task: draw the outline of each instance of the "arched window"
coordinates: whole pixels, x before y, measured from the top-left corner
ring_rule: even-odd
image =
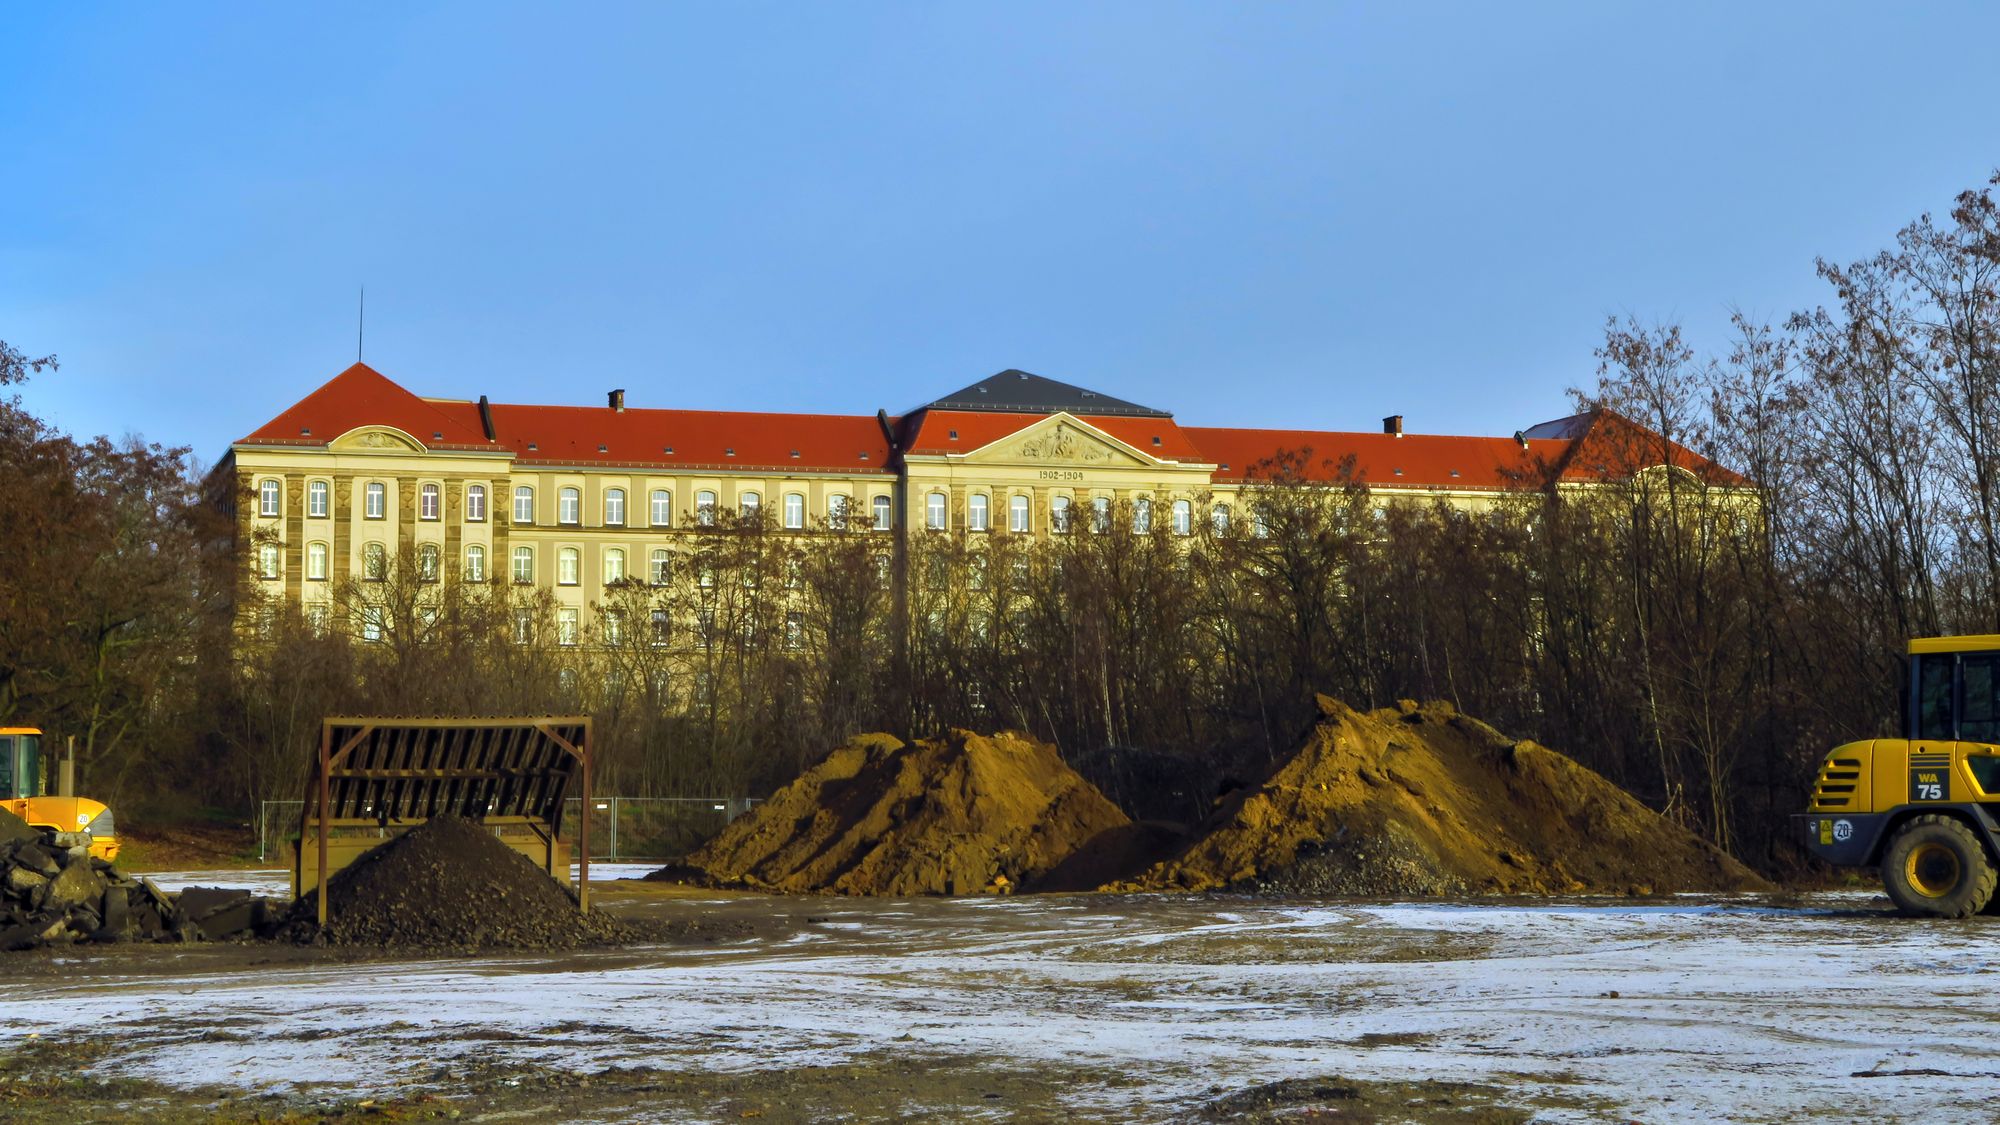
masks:
[[[968,560],[968,587],[973,590],[983,590],[987,588],[988,561],[987,555],[981,554],[971,554]]]
[[[844,494],[833,494],[828,497],[828,517],[830,526],[836,530],[845,530],[847,526],[850,498]]]
[[[1024,533],[1030,530],[1030,501],[1026,495],[1015,495],[1009,498],[1009,528],[1011,532]],[[1068,501],[1058,498],[1065,507]]]
[[[264,579],[275,579],[280,577],[280,567],[281,563],[280,548],[277,544],[267,543],[259,546],[258,557],[259,576]]]
[[[623,581],[626,576],[626,559],[625,550],[618,548],[607,548],[603,557],[603,581],[608,586]]]
[[[330,486],[328,481],[316,480],[309,483],[307,491],[308,501],[308,516],[314,518],[325,518],[329,512],[329,502]]]
[[[652,585],[662,586],[667,585],[671,577],[671,555],[666,549],[655,549],[651,555],[651,568],[650,572]]]
[[[425,483],[419,487],[419,519],[427,521],[435,521],[441,519],[440,486],[434,483]]]
[[[514,614],[513,625],[514,644],[527,645],[533,638],[535,627],[535,618],[533,610],[528,607],[517,607]]]
[[[572,546],[559,549],[557,583],[561,585],[570,586],[580,584],[580,551]]]
[[[361,629],[363,641],[378,642],[382,639],[384,613],[380,606],[367,606],[361,610]]]
[[[1270,515],[1268,505],[1262,502],[1253,505],[1252,517],[1253,521],[1253,535],[1258,538],[1267,538],[1270,534]]]
[[[558,519],[559,524],[572,525],[580,524],[580,490],[575,487],[564,487],[559,490]]]
[[[1225,503],[1217,503],[1212,507],[1211,519],[1213,531],[1218,535],[1226,535],[1229,531],[1231,519],[1231,513],[1229,505]]]
[[[380,482],[369,482],[364,489],[364,519],[384,519],[386,515],[386,486]]]
[[[440,550],[435,544],[426,543],[420,546],[418,553],[418,577],[421,582],[438,582],[440,563]]]
[[[705,590],[713,589],[715,585],[715,571],[712,562],[705,558],[697,559],[696,568],[697,587]]]
[[[801,493],[794,492],[785,494],[783,501],[783,525],[786,529],[797,530],[804,528],[805,496]]]
[[[650,616],[651,628],[651,643],[655,646],[666,646],[671,638],[671,615],[666,609],[652,609]]]
[[[486,552],[484,546],[470,544],[467,548],[463,575],[466,582],[480,583],[486,582]]]
[[[306,579],[321,581],[328,579],[329,549],[325,542],[313,542],[308,544],[306,555]]]
[[[623,488],[610,488],[605,491],[603,521],[606,526],[623,526],[626,521],[626,494]]]
[[[486,509],[487,491],[483,485],[468,485],[465,491],[465,519],[469,522],[483,522],[486,518]]]
[[[699,490],[696,495],[696,519],[699,526],[710,527],[714,526],[716,517],[717,494],[711,490]]]
[[[601,622],[604,640],[607,645],[616,646],[623,643],[625,630],[623,612],[614,608],[605,610],[601,615]],[[620,671],[614,667],[612,671]]]
[[[562,607],[557,610],[557,644],[565,646],[573,646],[578,643],[579,635],[580,611],[577,607]],[[573,691],[575,686],[574,669],[561,669],[559,678],[565,691]]]
[[[873,517],[873,529],[879,531],[886,531],[892,529],[893,513],[891,498],[885,495],[879,495],[874,497],[872,501]]]
[[[1110,500],[1106,497],[1099,496],[1092,499],[1092,521],[1091,528],[1093,532],[1100,533],[1108,531],[1110,523]]]
[[[530,584],[534,582],[534,552],[531,546],[514,546],[512,553],[512,580],[517,583]]]
[[[754,523],[759,515],[761,504],[761,495],[755,491],[746,491],[739,496],[739,513],[742,520],[747,523]]]
[[[267,479],[261,481],[259,487],[259,512],[262,517],[275,517],[281,515],[281,484],[277,479]]]
[[[989,501],[987,495],[982,493],[975,493],[968,497],[967,526],[970,531],[983,532],[989,529]]]
[[[1172,510],[1172,529],[1174,534],[1178,536],[1189,536],[1192,530],[1191,521],[1191,503],[1185,499],[1173,501]]]
[[[526,525],[534,523],[534,489],[530,486],[522,485],[515,488],[513,506],[513,523]]]
[[[925,527],[930,530],[945,530],[947,523],[947,495],[939,490],[927,493],[925,507]]]
[[[1132,529],[1135,534],[1145,534],[1150,532],[1152,503],[1150,499],[1142,497],[1134,501],[1133,508]]]
[[[654,527],[670,527],[672,523],[672,507],[671,492],[657,488],[650,493],[650,524]]]
[[[364,576],[367,580],[380,581],[386,577],[386,550],[382,543],[367,543],[364,549]]]

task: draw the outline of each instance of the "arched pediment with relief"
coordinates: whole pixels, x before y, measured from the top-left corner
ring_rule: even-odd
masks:
[[[394,427],[371,425],[351,430],[332,440],[328,445],[332,450],[394,453],[425,452],[425,447],[411,435]]]
[[[1152,460],[1136,453],[1122,443],[1085,423],[1067,415],[1056,415],[967,455],[967,460],[983,462],[1022,462],[1051,465],[1113,467],[1151,465]]]

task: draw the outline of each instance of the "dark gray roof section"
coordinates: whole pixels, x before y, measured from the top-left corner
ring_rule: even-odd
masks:
[[[1062,382],[1010,368],[927,404],[932,409],[1046,414],[1061,411],[1077,414],[1113,415],[1169,418],[1172,413],[1147,407]]]
[[[1574,439],[1581,436],[1595,416],[1593,412],[1585,412],[1563,418],[1541,423],[1522,431],[1522,436],[1532,439]]]

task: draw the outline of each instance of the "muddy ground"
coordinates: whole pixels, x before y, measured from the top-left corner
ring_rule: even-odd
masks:
[[[552,954],[394,960],[348,951],[239,946],[89,948],[8,958],[0,984],[0,1119],[11,1121],[813,1121],[952,1120],[1325,1121],[1878,1120],[1986,1119],[2000,1087],[2000,969],[1988,956],[2000,922],[1933,923],[1894,918],[1875,895],[1404,904],[1142,896],[884,900],[727,896],[624,883],[598,890],[599,904],[639,919],[698,920],[702,928],[678,944]]]

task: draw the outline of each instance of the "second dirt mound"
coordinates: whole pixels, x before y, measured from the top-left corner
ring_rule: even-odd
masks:
[[[580,912],[571,894],[528,858],[508,847],[487,828],[464,818],[439,815],[369,851],[334,875],[329,886],[329,920],[322,937],[331,945],[452,948],[563,949],[633,940],[629,926],[595,912]],[[288,936],[310,940],[317,932],[317,892],[309,892],[296,902],[287,919]]]
[[[985,736],[957,729],[943,738],[907,744],[889,735],[863,735],[837,750],[692,855],[687,863],[718,883],[790,892],[871,895],[973,894],[1031,885],[1099,833],[1128,824],[1126,816],[1062,760],[1053,747],[1011,731]]]
[[[1362,712],[1321,696],[1323,718],[1298,752],[1261,784],[1225,799],[1193,843],[1122,888],[1152,890],[1260,889],[1299,894],[1440,896],[1470,894],[1658,893],[1763,889],[1768,885],[1741,863],[1648,808],[1600,775],[1543,746],[1511,739],[1441,703]]]

